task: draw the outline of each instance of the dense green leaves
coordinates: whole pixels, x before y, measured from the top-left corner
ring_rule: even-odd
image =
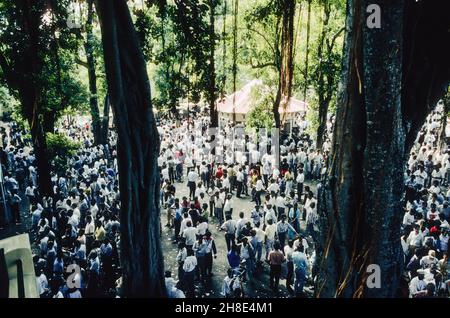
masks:
[[[47,145],[49,154],[49,158],[52,160],[52,164],[54,171],[60,175],[67,171],[68,167],[68,158],[76,154],[76,152],[81,146],[80,144],[73,141],[64,135],[56,133],[46,133]]]
[[[267,128],[265,129],[273,128],[275,123],[272,113],[272,107],[274,102],[273,95],[274,97],[274,92],[270,90],[268,86],[262,85],[256,85],[251,89],[251,94],[252,106],[249,113],[247,115],[246,122],[246,126],[250,128]]]

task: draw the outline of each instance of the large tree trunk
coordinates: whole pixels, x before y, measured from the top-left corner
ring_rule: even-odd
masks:
[[[129,11],[125,0],[95,0],[101,26],[108,91],[118,133],[118,150],[119,180],[121,203],[121,241],[123,273],[123,290],[126,297],[165,297],[164,268],[160,239],[159,175],[157,167],[157,159],[159,152],[159,139],[155,120],[152,110],[150,88],[145,62],[137,39]]]
[[[442,95],[450,77],[449,71],[448,52],[444,39],[448,37],[448,23],[443,13],[445,8],[434,8],[430,2],[417,4],[409,0],[349,0],[347,8],[347,30],[344,50],[342,84],[339,92],[332,151],[328,168],[328,176],[319,195],[319,208],[321,219],[320,235],[317,248],[319,273],[315,291],[317,297],[395,297],[402,269],[402,253],[400,245],[401,201],[404,188],[403,176],[405,160],[419,127],[423,124],[426,115]],[[381,29],[371,29],[366,26],[365,9],[372,3],[377,4],[383,9]],[[380,270],[381,288],[368,288],[366,283],[368,264],[378,265]],[[414,32],[410,31],[414,22]]]
[[[103,116],[102,120],[101,131],[101,136],[100,143],[105,145],[108,141],[109,126],[109,122],[110,104],[108,94],[106,94],[104,100]]]
[[[88,77],[89,82],[90,98],[90,111],[92,119],[92,127],[94,139],[94,143],[97,144],[101,143],[101,124],[98,104],[97,89],[97,83],[95,61],[94,57],[93,38],[94,36],[92,31],[93,9],[93,0],[88,0],[88,12],[86,26],[86,41],[84,45],[87,59]]]
[[[50,173],[51,169],[48,153],[45,132],[38,114],[41,108],[39,104],[39,95],[37,90],[35,87],[25,86],[19,92],[22,105],[30,128],[30,132],[32,140],[34,153],[35,154],[38,179],[38,189],[41,195],[48,196],[53,196],[53,190]]]
[[[279,110],[281,105],[283,109],[287,109],[292,92],[293,74],[293,55],[294,33],[295,0],[283,0],[281,14],[281,50],[280,55],[275,57],[277,61],[276,64],[279,65],[279,72],[278,87],[272,111],[274,116],[275,126],[277,129],[281,128],[286,112],[283,112],[283,118],[281,118]],[[278,28],[278,22],[277,24],[277,30]]]
[[[319,43],[317,52],[317,57],[319,62],[318,87],[317,93],[318,95],[318,103],[319,109],[318,113],[319,124],[317,132],[316,147],[317,149],[321,150],[324,140],[324,133],[325,135],[328,107],[329,103],[325,98],[325,94],[326,90],[325,85],[325,75],[323,71],[323,51],[325,42],[325,38],[328,32],[328,26],[331,8],[329,2],[324,2],[323,5],[324,13],[323,11],[324,16],[322,22],[322,30],[319,39]]]
[[[404,136],[402,125],[400,96],[401,90],[402,34],[402,1],[378,1],[383,9],[383,29],[368,29],[365,24],[366,0],[349,0],[347,10],[347,32],[344,50],[342,88],[339,93],[335,132],[327,179],[319,197],[319,209],[322,220],[320,246],[318,250],[320,271],[316,287],[316,294],[320,297],[346,297],[369,296],[393,297],[400,275],[401,250],[399,241],[400,237],[401,205],[400,200],[403,188]],[[369,264],[378,264],[381,269],[381,289],[366,289],[366,269]]]
[[[209,90],[208,94],[209,100],[210,122],[210,127],[218,127],[218,113],[216,105],[216,85],[215,62],[215,57],[214,59],[215,51],[215,41],[216,37],[215,32],[215,14],[216,0],[209,0],[210,12],[210,23],[209,27],[210,45],[210,50],[209,73]]]
[[[318,99],[318,107],[319,105],[318,114],[318,118],[319,124],[317,129],[316,148],[320,151],[322,150],[323,144],[325,140],[325,136],[327,120],[328,110],[329,106],[329,102],[325,100],[323,96],[319,96]]]
[[[54,112],[46,111],[43,115],[42,125],[44,132],[48,133],[46,132],[54,133],[55,129],[55,120],[56,122],[55,114]]]

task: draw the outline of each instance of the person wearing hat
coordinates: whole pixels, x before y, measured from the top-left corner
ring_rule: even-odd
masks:
[[[425,271],[422,269],[416,270],[418,275],[412,279],[411,280],[409,284],[410,298],[414,298],[421,297],[425,294],[427,285],[424,279],[425,275]]]

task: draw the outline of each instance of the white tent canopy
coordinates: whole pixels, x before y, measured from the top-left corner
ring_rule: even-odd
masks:
[[[222,119],[228,119],[232,120],[234,113],[237,122],[244,122],[246,116],[250,111],[253,105],[253,102],[251,94],[253,87],[263,85],[262,80],[252,80],[241,89],[223,99],[218,101],[217,108],[219,115]],[[296,114],[306,113],[308,106],[306,103],[295,98],[291,97],[286,109],[286,110],[281,106],[279,110],[282,118],[287,119],[292,119]]]

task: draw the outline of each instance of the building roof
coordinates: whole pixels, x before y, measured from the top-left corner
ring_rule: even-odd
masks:
[[[253,87],[257,85],[263,85],[263,82],[260,80],[253,80],[248,83],[242,88],[236,92],[228,96],[223,99],[218,101],[217,105],[217,109],[219,113],[233,113],[233,99],[235,98],[235,109],[234,113],[239,114],[246,114],[250,111],[253,102],[251,96],[251,92]],[[287,113],[293,113],[306,112],[308,108],[308,104],[293,97],[291,97],[287,109]],[[279,110],[280,114],[284,113],[284,110],[281,106]]]

